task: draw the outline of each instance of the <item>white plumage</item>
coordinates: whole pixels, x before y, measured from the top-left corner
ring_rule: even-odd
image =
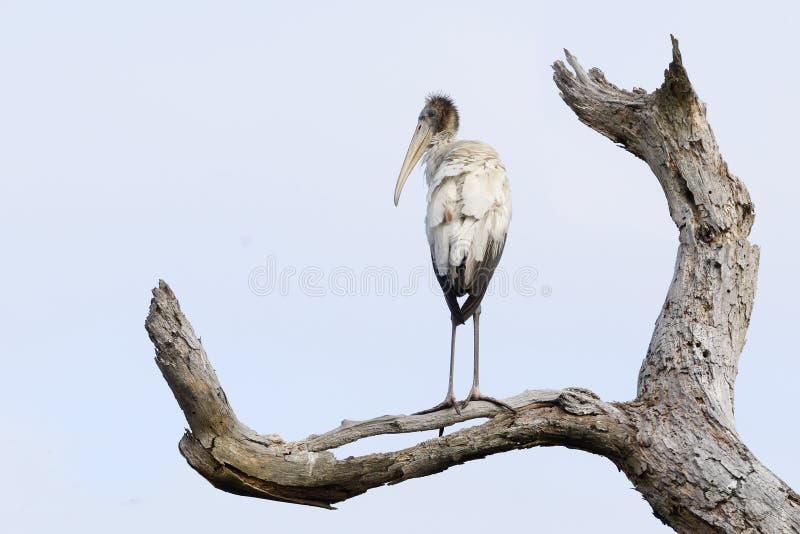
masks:
[[[453,141],[447,138],[440,140],[434,139],[426,155],[427,211],[425,222],[427,236],[436,272],[439,276],[452,275],[456,269],[464,263],[465,269],[466,285],[470,285],[476,266],[488,256],[495,256],[504,243],[511,217],[511,197],[504,165],[492,147],[480,141]]]

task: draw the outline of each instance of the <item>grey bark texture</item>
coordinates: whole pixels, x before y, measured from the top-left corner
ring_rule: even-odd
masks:
[[[734,383],[754,300],[760,250],[747,239],[754,220],[754,208],[744,184],[727,169],[706,118],[705,106],[698,98],[685,71],[676,39],[672,41],[673,58],[661,87],[651,93],[637,88],[629,91],[613,86],[597,68],[587,71],[565,50],[568,67],[559,60],[554,65],[554,79],[563,99],[580,120],[647,163],[663,187],[671,216],[680,233],[675,273],[639,375],[637,399],[609,404],[583,388],[528,391],[504,401],[516,408],[516,414],[484,402],[471,402],[459,415],[450,409],[425,415],[382,416],[368,421],[344,421],[339,428],[295,442],[286,442],[277,434],[260,435],[237,420],[200,342],[167,284],[161,281],[154,292],[145,326],[156,349],[156,362],[190,424],[178,447],[188,463],[218,489],[236,494],[327,508],[376,487],[437,473],[455,465],[512,449],[559,445],[603,455],[623,471],[650,504],[657,518],[679,532],[800,532],[800,496],[758,461],[737,436],[733,410]],[[339,459],[328,450],[369,436],[429,430],[480,417],[489,421],[400,451]]]

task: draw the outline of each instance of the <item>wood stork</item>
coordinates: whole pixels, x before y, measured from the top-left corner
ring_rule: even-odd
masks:
[[[426,181],[428,186],[425,226],[434,270],[450,310],[452,323],[449,383],[445,400],[432,408],[418,413],[427,413],[451,407],[460,412],[453,389],[456,328],[472,317],[474,329],[474,363],[472,388],[462,406],[470,401],[485,400],[512,410],[510,406],[492,397],[481,394],[479,386],[479,319],[482,299],[503,251],[511,216],[510,191],[505,168],[497,153],[482,141],[456,140],[459,123],[459,114],[452,100],[445,95],[435,94],[427,97],[399,174],[393,200],[398,204],[402,188],[415,165],[424,156]],[[465,295],[469,295],[462,306],[456,299]]]

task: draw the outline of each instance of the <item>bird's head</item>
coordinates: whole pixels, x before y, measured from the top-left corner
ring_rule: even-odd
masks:
[[[449,96],[442,94],[431,94],[426,99],[425,105],[420,113],[418,118],[419,122],[423,122],[430,128],[432,135],[436,135],[446,131],[454,135],[457,131],[459,126],[459,116],[458,111],[453,101]]]
[[[427,97],[425,105],[419,115],[417,125],[406,155],[397,181],[393,203],[398,204],[402,189],[411,171],[430,145],[433,138],[438,135],[455,136],[459,126],[459,117],[457,108],[451,98],[442,94],[432,94]]]

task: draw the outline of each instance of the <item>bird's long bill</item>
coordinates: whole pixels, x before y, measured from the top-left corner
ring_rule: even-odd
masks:
[[[398,205],[401,193],[404,185],[410,173],[425,151],[431,138],[431,132],[429,127],[423,121],[419,121],[402,165],[395,189],[394,198],[395,207]]]

